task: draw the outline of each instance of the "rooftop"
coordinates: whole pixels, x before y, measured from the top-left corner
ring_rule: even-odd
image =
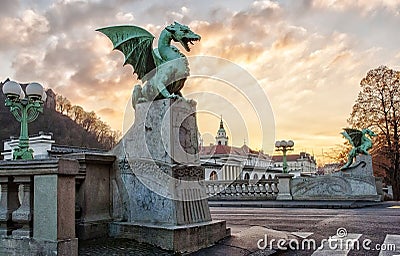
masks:
[[[204,156],[223,155],[233,155],[246,157],[250,155],[256,156],[259,158],[266,159],[270,159],[269,155],[265,154],[261,151],[257,151],[250,148],[246,145],[244,145],[241,147],[230,146],[224,145],[211,145],[209,146],[202,146],[200,150],[200,156]]]

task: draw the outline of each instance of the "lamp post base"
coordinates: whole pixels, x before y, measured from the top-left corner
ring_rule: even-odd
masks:
[[[23,148],[17,147],[19,148],[14,149],[13,158],[13,160],[32,160],[33,158],[33,150],[29,148]]]
[[[293,198],[291,194],[291,185],[292,179],[294,176],[293,174],[283,173],[282,174],[278,174],[275,176],[279,178],[278,188],[279,192],[277,198],[275,199],[280,200],[292,200]]]

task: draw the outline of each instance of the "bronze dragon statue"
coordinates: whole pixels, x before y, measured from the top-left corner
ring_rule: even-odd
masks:
[[[96,30],[106,35],[112,41],[114,48],[122,52],[125,56],[125,61],[124,65],[131,64],[138,78],[142,81],[143,85],[135,85],[132,96],[132,104],[135,109],[137,103],[166,98],[177,98],[182,97],[181,90],[189,74],[189,69],[188,62],[184,54],[181,53],[177,47],[171,45],[171,41],[178,42],[183,46],[186,51],[190,52],[189,43],[193,45],[193,41],[198,41],[202,38],[195,33],[187,26],[176,22],[166,27],[161,33],[158,42],[158,48],[152,49],[152,45],[155,37],[149,32],[142,28],[135,26],[116,26],[103,28]]]
[[[365,135],[369,135],[371,137],[376,135],[374,132],[369,129],[365,129],[359,130],[350,128],[346,128],[345,127],[344,132],[341,133],[350,143],[353,147],[349,153],[348,155],[348,159],[347,163],[340,169],[343,170],[349,168],[353,162],[354,158],[359,154],[369,155],[368,151],[372,148],[372,140]]]

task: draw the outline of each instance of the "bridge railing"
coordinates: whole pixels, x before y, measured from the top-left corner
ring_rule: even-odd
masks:
[[[77,161],[65,159],[46,159],[42,160],[16,161],[0,161],[0,255],[51,255],[55,253],[61,255],[78,255],[78,242],[75,233],[75,177],[78,173],[79,165]]]
[[[231,180],[227,181],[209,180],[204,182],[206,188],[206,192],[209,197],[209,200],[275,200],[279,192],[278,187],[279,180],[277,177],[273,178],[270,174],[266,179],[254,180]]]

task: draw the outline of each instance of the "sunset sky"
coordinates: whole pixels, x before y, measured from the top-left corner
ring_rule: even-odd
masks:
[[[188,80],[182,94],[198,101],[199,119],[199,128],[206,143],[210,143],[219,127],[220,114],[226,123],[233,146],[241,146],[245,140],[249,146],[272,153],[274,139],[294,139],[296,152],[303,151],[314,153],[319,163],[323,161],[321,154],[345,141],[339,133],[347,125],[346,121],[360,89],[359,83],[369,70],[384,64],[395,70],[400,70],[400,0],[368,0],[260,1],[204,0],[200,1],[100,0],[87,1],[83,0],[38,1],[2,0],[0,11],[0,81],[9,78],[22,83],[36,81],[66,97],[75,105],[81,105],[87,111],[93,110],[114,129],[123,130],[123,120],[132,120],[132,112],[129,108],[129,100],[133,86],[139,82],[133,74],[131,66],[122,66],[124,59],[122,54],[112,50],[112,45],[108,38],[95,30],[105,26],[128,24],[144,27],[156,36],[154,48],[160,31],[167,25],[177,21],[187,25],[203,39],[191,47],[192,51],[184,54],[190,57],[192,79]],[[197,56],[210,56],[216,59],[201,58]]]

